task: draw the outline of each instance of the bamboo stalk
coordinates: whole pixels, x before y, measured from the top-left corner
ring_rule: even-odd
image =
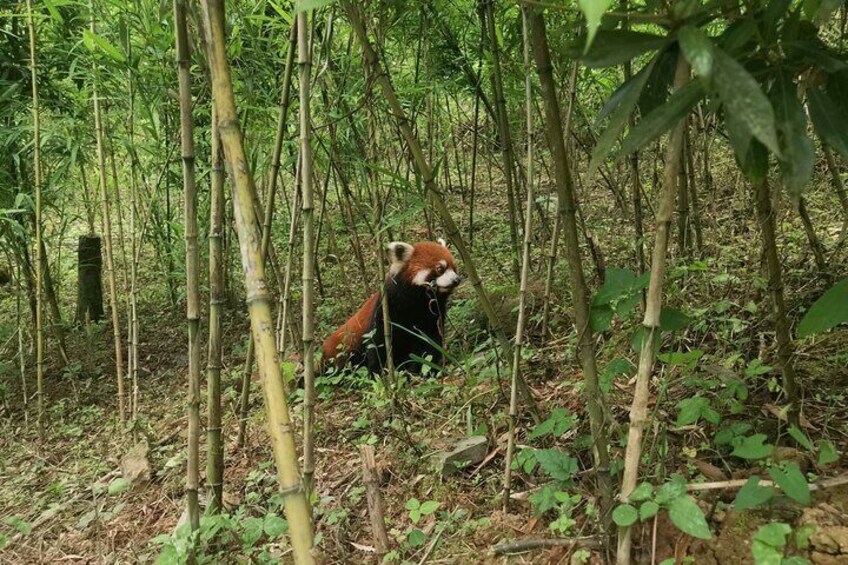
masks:
[[[642,440],[649,416],[648,411],[650,381],[655,359],[655,345],[660,336],[660,317],[663,295],[662,291],[666,266],[670,227],[673,217],[678,175],[682,159],[685,118],[677,123],[671,131],[665,157],[664,175],[657,214],[654,247],[652,251],[650,277],[643,323],[646,332],[641,348],[632,403],[620,498],[625,502],[637,484],[642,448]],[[618,565],[628,565],[631,559],[632,531],[631,527],[623,527],[619,529],[616,561]],[[690,67],[681,53],[678,57],[673,87],[676,91],[681,88],[689,81]]]
[[[220,134],[230,177],[234,186],[233,201],[236,228],[238,232],[247,292],[247,300],[256,351],[257,364],[263,388],[269,430],[278,473],[278,484],[285,502],[284,509],[289,525],[294,561],[299,564],[311,564],[312,529],[310,512],[299,471],[293,430],[277,355],[269,293],[265,277],[265,266],[261,256],[260,231],[257,219],[253,211],[253,200],[250,186],[252,179],[244,148],[241,128],[238,121],[229,62],[226,56],[223,5],[223,0],[203,0],[203,7],[214,102],[218,112]]]
[[[122,339],[115,270],[114,251],[108,193],[106,161],[105,157],[103,123],[97,80],[97,70],[95,66],[92,75],[92,94],[94,110],[95,129],[98,163],[104,237],[104,244],[106,253],[107,276],[109,283],[110,306],[115,356],[115,363],[117,383],[117,392],[119,408],[119,418],[122,430],[126,419],[126,395],[124,381],[124,365]],[[90,31],[95,34],[94,7],[93,0],[90,6],[91,14]]]
[[[518,386],[522,348],[524,343],[524,333],[526,321],[526,313],[532,232],[532,210],[534,202],[534,180],[533,120],[531,62],[528,11],[528,5],[522,4],[522,21],[523,51],[525,78],[526,152],[526,164],[525,168],[527,199],[525,214],[518,314],[515,336],[515,347],[512,364],[509,413],[509,426],[507,448],[505,460],[503,505],[504,512],[508,511],[511,485],[511,468],[515,443],[515,432],[518,410]]]
[[[223,278],[223,257],[222,238],[225,204],[223,158],[220,137],[217,132],[218,116],[213,106],[211,124],[211,176],[210,199],[209,256],[209,321],[207,377],[207,483],[210,492],[209,507],[210,512],[219,512],[223,505],[223,451],[221,417],[221,373],[222,353],[221,330],[223,308],[226,302],[225,290]]]
[[[193,530],[198,528],[200,519],[199,491],[200,391],[200,355],[199,330],[200,315],[199,280],[199,257],[197,237],[197,193],[195,179],[195,158],[193,134],[192,101],[190,74],[191,57],[187,29],[187,6],[185,0],[173,0],[174,11],[177,73],[179,84],[180,121],[184,199],[184,225],[186,281],[186,316],[188,328],[188,453],[186,486],[189,520]]]
[[[30,57],[29,65],[31,76],[33,132],[33,166],[34,174],[36,251],[35,286],[36,303],[35,318],[36,362],[37,396],[37,422],[39,434],[44,434],[44,417],[45,405],[43,375],[44,377],[43,308],[43,288],[42,201],[40,117],[37,78],[37,61],[36,32],[34,18],[34,8],[32,0],[27,0],[27,17],[29,37]]]
[[[299,83],[300,152],[302,203],[303,238],[302,299],[302,331],[304,378],[303,422],[304,428],[304,484],[308,496],[312,492],[314,471],[314,407],[315,391],[314,380],[315,376],[314,353],[314,300],[313,296],[315,272],[314,251],[314,217],[313,168],[311,140],[310,91],[311,56],[309,45],[309,34],[307,13],[304,9],[297,14],[298,63],[300,71]]]
[[[530,12],[529,23],[531,28],[533,50],[545,109],[546,129],[555,175],[560,220],[565,246],[565,257],[569,267],[569,275],[577,336],[578,355],[583,375],[586,403],[590,421],[594,461],[598,478],[600,494],[599,508],[603,526],[607,527],[611,509],[612,489],[609,473],[608,435],[603,397],[599,386],[596,354],[593,335],[590,324],[590,297],[580,254],[576,212],[577,204],[565,142],[546,33],[545,24],[541,11],[535,9]]]

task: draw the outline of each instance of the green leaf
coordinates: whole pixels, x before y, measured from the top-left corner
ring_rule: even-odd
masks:
[[[677,498],[672,501],[669,506],[669,517],[676,527],[685,533],[699,539],[708,539],[712,538],[710,530],[703,513],[698,505],[692,497],[685,495]]]
[[[556,496],[557,489],[552,484],[547,484],[537,491],[533,493],[528,497],[531,503],[534,506],[536,515],[540,516],[546,512],[556,507],[558,503]]]
[[[419,509],[421,505],[418,499],[414,498],[408,500],[405,506],[406,510],[410,511],[417,510]]]
[[[611,111],[607,127],[599,136],[592,154],[587,174],[591,177],[596,171],[601,162],[606,158],[621,133],[629,123],[629,118],[632,113],[658,58],[656,55],[651,61],[629,80],[616,90],[602,110],[600,115],[605,116],[608,108],[615,108]]]
[[[580,59],[588,67],[595,68],[615,66],[631,60],[647,52],[661,48],[668,40],[664,37],[646,33],[629,30],[616,29],[614,30],[599,30],[594,41],[591,46]]]
[[[838,283],[816,300],[807,312],[798,327],[797,333],[799,337],[805,337],[826,331],[848,320],[848,277]]]
[[[425,533],[418,529],[412,529],[407,536],[407,540],[409,544],[413,547],[420,547],[425,542],[427,537]]]
[[[778,144],[774,112],[771,104],[758,83],[743,66],[717,47],[714,51],[714,65],[713,80],[721,100],[729,113],[747,128],[751,135],[762,143],[775,154],[780,155],[780,148]]]
[[[283,518],[273,514],[269,514],[265,516],[263,527],[263,531],[271,540],[275,540],[288,531],[288,522]]]
[[[808,88],[807,97],[809,111],[812,122],[819,136],[845,159],[848,159],[848,118],[839,106],[824,92],[816,88]]]
[[[690,25],[685,25],[678,31],[678,36],[683,53],[685,57],[698,75],[710,79],[713,68],[713,46],[711,41],[701,29]]]
[[[819,467],[824,467],[839,460],[839,456],[834,443],[828,440],[823,440],[819,446],[819,454],[817,462]]]
[[[62,16],[56,7],[52,0],[43,0],[44,4],[54,21],[61,23],[64,21]]]
[[[586,49],[588,50],[592,43],[601,21],[602,17],[610,5],[612,0],[578,0],[578,4],[586,19],[587,37]]]
[[[813,451],[814,447],[812,441],[808,438],[806,434],[793,424],[794,425],[790,425],[788,432],[791,437],[800,445],[808,450]]]
[[[628,136],[624,139],[619,156],[627,155],[638,149],[643,148],[667,131],[688,114],[691,109],[703,98],[704,92],[700,80],[693,80],[673,93],[665,104],[653,111],[641,120],[632,130]]]
[[[83,41],[87,48],[92,51],[96,51],[96,47],[100,49],[114,60],[122,63],[126,62],[126,58],[123,53],[110,43],[100,36],[88,30],[83,30]]]
[[[611,390],[612,384],[617,376],[622,374],[626,374],[630,372],[632,368],[630,361],[625,358],[617,358],[605,367],[600,376],[600,389],[606,394]]]
[[[638,519],[638,513],[636,508],[628,504],[623,504],[615,508],[612,515],[613,520],[615,524],[621,527],[626,527],[635,523]]]
[[[30,535],[32,531],[32,525],[28,522],[27,522],[16,516],[9,516],[3,519],[4,523],[12,527],[16,530],[21,534],[26,535]]]
[[[554,479],[563,482],[570,480],[578,469],[578,464],[576,459],[559,450],[553,449],[547,449],[543,450],[535,450],[535,457],[544,471]]]
[[[779,467],[773,467],[769,469],[769,474],[773,481],[780,487],[784,494],[793,500],[803,505],[809,505],[811,501],[810,491],[808,483],[796,463],[787,463]]]
[[[781,565],[783,558],[783,552],[779,549],[764,543],[758,540],[753,540],[751,547],[752,554],[756,565]]]
[[[295,7],[295,13],[298,13],[302,11],[306,11],[319,9],[332,4],[337,0],[297,0]]]
[[[655,501],[661,505],[667,505],[678,498],[686,495],[687,489],[686,481],[678,474],[674,474],[669,482],[665,483],[659,488],[655,497]]]
[[[647,500],[653,493],[653,486],[647,482],[643,482],[636,487],[630,494],[627,499],[632,502],[637,502]]]
[[[662,307],[660,314],[660,329],[664,332],[673,332],[684,328],[689,325],[690,321],[689,317],[681,311],[675,308],[669,307]]]
[[[777,548],[783,548],[786,544],[786,536],[793,530],[788,524],[782,523],[772,523],[761,526],[753,538],[762,542]]]
[[[720,421],[720,416],[716,411],[712,409],[709,398],[698,395],[681,400],[678,404],[680,412],[675,424],[679,427],[695,423],[702,419],[717,425]]]
[[[243,545],[247,547],[253,547],[262,535],[264,530],[264,522],[263,518],[253,517],[242,520],[241,525],[242,529],[241,538]]]
[[[764,443],[767,438],[766,434],[756,434],[744,438],[741,443],[734,448],[732,455],[745,459],[749,459],[753,460],[762,459],[771,455],[774,450],[774,446],[769,444]]]
[[[659,511],[660,507],[656,502],[650,500],[643,502],[639,509],[639,516],[640,520],[644,521],[649,519],[656,515]]]
[[[792,81],[785,73],[780,73],[772,89],[771,96],[774,108],[777,127],[780,134],[782,157],[780,161],[780,167],[784,183],[790,195],[796,196],[800,195],[812,176],[815,164],[815,151],[812,141],[806,136],[807,126],[806,115],[798,98],[796,85]]]
[[[748,480],[738,492],[733,504],[735,510],[740,511],[756,507],[766,503],[773,498],[775,492],[772,487],[758,485],[760,481],[760,476],[751,476]]]
[[[128,480],[122,477],[118,477],[111,481],[108,487],[107,493],[111,496],[113,496],[121,493],[125,491],[129,488],[130,484]]]
[[[604,332],[610,329],[612,320],[614,316],[614,312],[609,305],[603,305],[599,306],[592,306],[590,309],[590,325],[593,332],[597,333]]]
[[[560,436],[574,426],[577,420],[575,416],[571,415],[567,409],[562,408],[558,408],[553,410],[549,418],[534,428],[534,429],[529,435],[529,439],[535,439],[549,434],[556,438]]]
[[[433,513],[439,507],[439,503],[435,501],[426,501],[421,505],[420,510],[421,515],[428,515]]]
[[[180,562],[179,553],[176,547],[172,544],[168,544],[163,546],[161,551],[156,561],[157,565],[178,565]]]

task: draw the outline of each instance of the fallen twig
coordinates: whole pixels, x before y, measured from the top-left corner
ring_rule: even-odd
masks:
[[[500,555],[520,553],[533,550],[554,547],[566,547],[572,549],[600,549],[601,545],[599,541],[593,537],[582,537],[580,538],[533,538],[495,545],[493,549],[494,555]]]
[[[734,479],[731,480],[700,483],[687,484],[687,491],[694,492],[729,489],[738,489],[745,485],[749,479]],[[848,485],[848,474],[838,476],[809,484],[809,489],[812,491],[822,490],[839,486]],[[774,486],[774,481],[764,479],[759,481],[759,486],[763,487],[770,486]]]

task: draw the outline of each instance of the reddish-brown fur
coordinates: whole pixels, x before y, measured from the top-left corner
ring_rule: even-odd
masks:
[[[323,342],[323,357],[324,361],[338,357],[336,362],[340,365],[345,364],[351,352],[359,348],[369,325],[375,308],[379,299],[379,293],[374,292],[353,316],[349,319]]]

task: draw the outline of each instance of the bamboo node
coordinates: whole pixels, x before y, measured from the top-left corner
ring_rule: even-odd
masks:
[[[302,481],[292,485],[286,486],[281,486],[279,492],[284,496],[295,494],[303,493],[304,491]]]

